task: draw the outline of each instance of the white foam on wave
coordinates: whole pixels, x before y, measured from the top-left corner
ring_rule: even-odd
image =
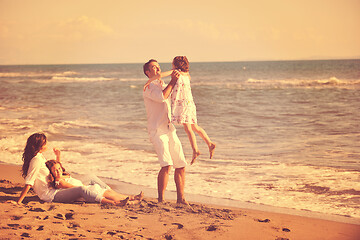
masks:
[[[36,82],[41,83],[64,83],[83,82],[90,82],[107,81],[111,81],[116,80],[116,78],[98,77],[73,77],[57,76],[53,76],[51,79],[47,80],[35,80]]]
[[[212,161],[202,161],[201,156],[194,166],[187,166],[187,180],[185,192],[206,196],[280,207],[284,207],[330,214],[345,215],[360,219],[359,201],[360,185],[358,172],[328,168],[286,164],[277,162],[268,162],[264,160],[254,161],[241,160],[228,162],[218,157]],[[55,159],[51,149],[56,147],[62,150],[62,159],[64,166],[68,171],[83,174],[95,174],[99,176],[156,189],[156,180],[159,168],[156,153],[139,150],[130,150],[121,146],[121,140],[114,140],[110,142],[105,142],[100,139],[91,139],[87,138],[79,140],[69,138],[65,141],[49,141],[48,150],[43,155],[48,159]],[[21,155],[27,138],[31,133],[15,134],[0,139],[0,160],[8,163],[21,164]],[[62,123],[52,126],[58,130],[62,128],[86,126],[96,127],[96,124],[83,120]],[[172,180],[169,180],[168,190],[175,191],[176,187]],[[49,136],[53,134],[48,130]]]
[[[66,76],[71,76],[78,75],[78,73],[74,71],[65,71],[65,72],[54,74],[54,75],[59,77]]]
[[[307,166],[300,166],[276,163],[272,164],[266,164],[221,167],[202,166],[201,161],[193,167],[187,172],[191,175],[186,179],[198,179],[195,181],[187,180],[188,188],[192,189],[192,192],[208,196],[226,198],[252,203],[291,208],[299,210],[307,210],[317,212],[351,216],[358,218],[360,217],[359,201],[358,196],[360,193],[359,173],[329,168],[322,168]]]
[[[248,85],[250,86],[271,87],[288,88],[295,87],[306,88],[337,87],[360,87],[360,79],[351,80],[345,79],[342,80],[335,77],[332,77],[328,79],[290,79],[272,80],[268,80],[254,79],[250,78],[245,82],[244,86]]]
[[[277,88],[281,89],[282,88],[346,88],[351,89],[356,88],[360,88],[360,79],[339,79],[335,77],[333,77],[326,79],[258,79],[250,78],[243,82],[234,82],[230,81],[226,82],[222,81],[221,82],[201,81],[198,82],[194,81],[192,83],[193,86],[225,86],[229,88],[242,89],[258,89]]]
[[[45,77],[50,76],[48,77],[54,76],[58,77],[71,76],[78,75],[78,73],[74,71],[66,71],[57,73],[49,72],[44,72],[40,71],[42,72],[0,72],[0,77],[22,77]]]
[[[94,123],[90,121],[81,119],[77,119],[73,121],[65,121],[58,123],[54,123],[50,125],[49,124],[48,131],[51,133],[60,133],[65,129],[84,128],[93,128],[100,129],[104,126],[103,125]]]
[[[144,82],[145,84],[146,80],[143,78],[120,78],[119,81],[124,82]]]
[[[41,77],[48,76],[52,75],[50,73],[36,72],[2,72],[1,74],[0,72],[0,77],[11,77],[9,78],[16,77]]]

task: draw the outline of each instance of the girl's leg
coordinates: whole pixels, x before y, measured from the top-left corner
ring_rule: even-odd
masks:
[[[66,189],[62,189],[56,193],[53,200],[54,202],[69,203],[73,202],[81,198],[82,198],[87,202],[91,203],[100,202],[99,200],[98,202],[96,198],[98,194],[89,190],[86,187],[82,186],[78,186],[80,187],[75,187]]]
[[[109,204],[113,205],[122,206],[126,205],[128,199],[119,202],[115,201],[114,201],[103,196],[103,197],[99,199],[97,193],[89,190],[87,187],[83,186],[78,186],[80,187],[76,187],[65,189],[63,189],[56,193],[54,197],[54,202],[69,203],[73,202],[81,198],[82,198],[86,201],[84,202],[93,203],[98,202],[104,204]]]
[[[210,139],[204,129],[199,126],[196,124],[192,124],[192,130],[194,131],[205,141],[208,146],[210,154],[210,160],[213,156],[214,152],[216,146]]]
[[[127,198],[129,198],[130,201],[137,200],[141,200],[143,199],[144,195],[142,191],[137,195],[132,195],[130,196],[124,195],[120,193],[113,191],[115,190],[109,189],[105,191],[103,197],[110,199],[117,202],[123,200]]]
[[[193,155],[191,163],[192,164],[194,163],[196,159],[200,154],[200,152],[199,152],[196,140],[196,137],[192,129],[192,125],[191,124],[183,123],[186,134],[187,133],[191,146],[193,150]]]
[[[125,206],[128,202],[128,201],[132,200],[131,198],[125,195],[118,193],[111,189],[109,189],[104,192],[103,197],[104,198],[108,200],[114,201],[118,206]],[[133,197],[132,195],[131,197]]]

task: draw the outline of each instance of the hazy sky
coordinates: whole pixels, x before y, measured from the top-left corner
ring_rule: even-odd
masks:
[[[0,64],[52,64],[75,63],[142,63],[151,58],[155,58],[162,62],[170,62],[175,55],[187,55],[190,61],[235,61],[258,60],[318,59],[341,58],[360,58],[360,0],[235,0],[206,1],[198,0],[167,1],[119,0],[42,0],[0,0]]]

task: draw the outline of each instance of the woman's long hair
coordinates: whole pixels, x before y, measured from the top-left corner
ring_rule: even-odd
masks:
[[[63,173],[63,175],[71,175],[67,173],[65,169],[62,165],[61,162],[59,162],[55,160],[49,160],[45,163],[50,172],[49,181],[50,188],[51,187],[56,188],[55,180],[56,180],[54,175],[52,171],[51,170],[54,165],[59,164],[62,169]]]
[[[27,175],[31,159],[37,155],[37,154],[47,142],[47,139],[44,133],[35,133],[30,136],[27,140],[27,141],[22,158],[23,162],[22,171],[22,176],[25,178]]]

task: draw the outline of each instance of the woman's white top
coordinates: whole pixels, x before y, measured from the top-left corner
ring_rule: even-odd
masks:
[[[39,152],[36,156],[31,159],[27,175],[25,178],[25,184],[30,185],[31,185],[35,192],[41,200],[48,202],[49,202],[53,201],[55,194],[60,190],[54,189],[49,187],[48,183],[47,178],[50,173],[48,168],[46,166],[46,160],[44,156],[40,153]]]

